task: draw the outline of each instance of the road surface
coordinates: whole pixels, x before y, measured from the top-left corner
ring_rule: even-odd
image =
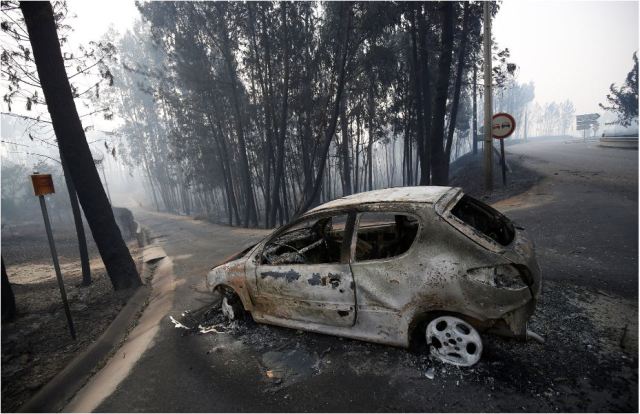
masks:
[[[545,280],[542,298],[530,326],[547,339],[545,344],[517,342],[486,336],[483,358],[475,367],[460,369],[431,360],[422,349],[407,350],[245,322],[222,329],[225,333],[194,334],[175,327],[168,316],[181,320],[182,312],[191,311],[194,319],[211,305],[212,297],[204,291],[203,277],[213,263],[263,235],[264,231],[232,228],[165,214],[135,212],[137,219],[148,226],[173,260],[177,288],[171,313],[165,317],[153,342],[114,393],[100,404],[96,411],[324,411],[638,411],[637,364],[637,329],[637,260],[638,254],[637,151],[601,148],[591,144],[546,142],[509,146],[510,157],[543,174],[544,178],[526,194],[500,202],[497,206],[529,230],[536,241]]]

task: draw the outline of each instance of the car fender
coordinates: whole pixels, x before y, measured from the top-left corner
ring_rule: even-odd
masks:
[[[253,303],[247,287],[247,282],[245,270],[245,266],[246,258],[241,258],[216,267],[209,272],[207,276],[207,286],[212,292],[223,286],[232,290],[236,293],[242,302],[245,310],[250,311],[253,309]]]

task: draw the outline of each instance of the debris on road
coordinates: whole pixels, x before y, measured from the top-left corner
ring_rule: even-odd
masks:
[[[540,335],[530,330],[527,330],[526,336],[527,334],[527,339],[531,339],[541,344],[543,344],[545,343],[545,339]]]
[[[173,323],[175,328],[183,329],[187,329],[187,330],[192,329],[179,322],[172,316],[170,316],[170,319],[172,323]]]
[[[433,368],[431,366],[430,369],[429,367],[425,373],[425,377],[429,378],[427,379],[433,380],[435,377],[435,373]]]
[[[231,322],[226,319],[220,311],[219,303],[212,305],[208,305],[193,312],[188,310],[181,313],[181,321],[172,316],[168,316],[176,329],[185,329],[189,333],[205,334],[210,333],[220,334],[225,333],[237,327],[237,322]]]

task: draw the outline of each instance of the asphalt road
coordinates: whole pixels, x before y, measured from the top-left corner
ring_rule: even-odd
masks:
[[[535,143],[510,146],[510,160],[522,162],[545,177],[526,194],[500,202],[497,206],[530,231],[536,242],[544,277],[543,294],[530,326],[547,339],[545,344],[525,343],[486,336],[483,358],[475,367],[459,369],[433,360],[421,349],[408,350],[245,322],[223,327],[215,310],[208,317],[223,333],[198,334],[174,327],[168,316],[190,323],[211,307],[213,298],[204,291],[203,277],[214,262],[261,236],[263,231],[236,229],[164,214],[135,212],[137,219],[150,227],[173,261],[177,288],[172,311],[165,319],[152,343],[115,392],[100,404],[96,411],[228,411],[549,411],[638,411],[637,373],[638,179],[637,151],[606,149],[591,144]]]
[[[586,285],[637,300],[638,290],[638,151],[634,150],[599,147],[596,142],[564,141],[537,143],[533,142],[509,147],[509,158],[517,161],[547,177],[525,195],[497,204],[500,209],[508,212],[510,217],[525,225],[538,245],[538,252],[544,258],[543,269],[547,279],[570,281],[578,285]]]

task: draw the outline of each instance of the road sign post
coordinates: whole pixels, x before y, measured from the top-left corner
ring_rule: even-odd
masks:
[[[504,139],[510,136],[515,130],[516,123],[514,118],[510,114],[504,113],[497,113],[492,118],[492,138],[500,140],[501,158],[501,162],[503,183],[506,187],[506,162],[504,146]]]
[[[44,196],[48,194],[53,194],[55,191],[51,175],[34,173],[31,177],[35,195],[38,196],[42,212],[47,235],[57,280],[59,287],[64,308],[71,337],[75,340],[76,334],[68,302],[59,264],[56,250]]]
[[[586,131],[599,124],[597,120],[600,118],[600,114],[596,113],[592,113],[590,114],[576,115],[576,130],[583,130],[583,139],[586,143]]]

